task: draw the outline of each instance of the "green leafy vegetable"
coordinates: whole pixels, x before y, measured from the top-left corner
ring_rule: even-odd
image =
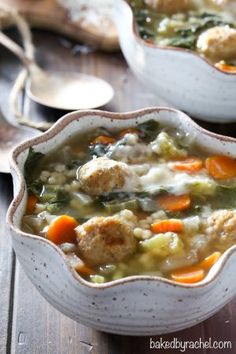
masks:
[[[93,144],[95,145],[90,145],[89,148],[89,154],[90,156],[103,157],[107,152],[109,147],[107,145],[101,144]]]
[[[44,184],[43,183],[40,179],[36,179],[36,180],[30,183],[27,183],[27,187],[28,191],[38,197],[42,194],[44,188]]]
[[[167,44],[171,46],[180,47],[188,49],[194,49],[199,35],[204,31],[213,27],[218,26],[228,25],[232,27],[234,26],[230,23],[225,21],[221,18],[215,14],[211,13],[201,13],[200,15],[196,15],[191,18],[194,20],[190,27],[179,29],[175,31],[176,35],[168,40]]]
[[[157,121],[153,120],[149,120],[149,121],[142,123],[138,125],[138,128],[140,132],[140,137],[147,143],[151,141],[156,137],[159,130],[159,124]]]
[[[115,213],[125,209],[134,210],[140,209],[139,208],[139,204],[137,199],[131,199],[121,202],[119,202],[115,200],[110,202],[104,202],[103,204],[106,210],[111,213]]]
[[[67,191],[60,189],[58,189],[54,195],[48,202],[47,210],[50,212],[54,212],[59,210],[66,206],[67,206],[70,201],[71,198],[69,193]]]
[[[28,156],[25,162],[24,169],[24,176],[28,187],[33,181],[33,172],[35,169],[35,168],[40,161],[44,156],[44,154],[40,152],[37,152],[31,147],[30,146]]]

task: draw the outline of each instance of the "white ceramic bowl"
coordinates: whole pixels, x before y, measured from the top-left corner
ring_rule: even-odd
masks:
[[[30,147],[43,153],[47,153],[61,145],[68,138],[78,133],[86,134],[86,130],[100,126],[121,128],[134,126],[151,118],[169,126],[177,127],[188,133],[203,147],[214,153],[236,155],[236,140],[216,135],[201,128],[182,112],[165,108],[149,108],[143,110],[124,114],[95,111],[84,111],[71,113],[60,120],[47,132],[21,145],[14,150],[10,161],[14,184],[14,191],[15,197],[8,211],[7,222],[11,233],[13,246],[19,261],[30,279],[44,297],[58,310],[75,320],[99,330],[120,334],[133,335],[146,335],[161,334],[179,330],[193,325],[209,317],[226,304],[236,293],[236,245],[230,248],[213,267],[205,279],[200,283],[193,285],[183,285],[167,279],[153,276],[133,276],[100,285],[89,283],[81,278],[69,265],[63,252],[51,242],[41,237],[24,233],[20,230],[21,221],[25,208],[27,197],[26,185],[23,175],[24,164]]]
[[[154,93],[158,96],[164,99],[176,108],[183,110],[193,117],[208,121],[217,122],[236,122],[236,74],[231,74],[223,72],[216,68],[205,59],[193,51],[179,48],[169,47],[162,48],[142,40],[138,33],[132,11],[128,3],[124,0],[116,0],[115,5],[114,16],[118,31],[120,44],[123,53],[130,67],[136,76]]]

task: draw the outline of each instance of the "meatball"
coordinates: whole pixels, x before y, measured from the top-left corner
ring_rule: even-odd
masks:
[[[110,192],[115,189],[121,189],[127,191],[129,191],[136,187],[138,182],[138,177],[134,172],[130,170],[127,164],[109,159],[106,157],[98,157],[100,158],[95,158],[84,165],[78,169],[77,173],[77,177],[79,181],[81,189],[88,194],[92,196],[95,196]]]
[[[134,236],[133,229],[130,223],[117,216],[113,216],[111,217],[94,217],[82,225],[78,226],[76,229],[78,245],[78,253],[83,260],[88,264],[92,266],[95,266],[107,264],[112,264],[123,260],[134,253],[137,245],[137,242]]]
[[[158,11],[158,12],[170,14],[175,13],[186,11],[190,9],[192,4],[192,1],[190,0],[145,0],[145,3]]]
[[[236,241],[236,211],[234,210],[218,210],[216,211],[215,211],[207,218],[205,227],[207,228],[205,230],[207,235],[211,236],[211,238],[221,238],[219,239],[225,242],[232,242]]]
[[[217,61],[222,60],[226,60],[236,58],[236,29],[231,28],[228,26],[217,26],[207,30],[200,35],[197,42],[197,47],[200,53],[204,54],[211,59]]]

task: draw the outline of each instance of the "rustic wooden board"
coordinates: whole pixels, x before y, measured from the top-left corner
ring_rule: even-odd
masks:
[[[164,353],[173,354],[181,352],[177,350],[160,350],[150,349],[150,337],[129,337],[104,334],[93,330],[71,320],[61,314],[45,301],[27,278],[19,264],[15,265],[5,227],[5,212],[12,194],[11,178],[0,174],[0,314],[0,354],[141,354]],[[96,52],[85,55],[73,55],[73,45],[68,43],[65,47],[57,37],[49,33],[45,34],[40,31],[34,31],[34,39],[37,49],[37,59],[41,66],[61,70],[78,70],[96,75],[109,80],[114,87],[116,92],[114,99],[105,109],[124,111],[163,103],[146,90],[132,75],[121,55]],[[213,317],[198,325],[180,332],[162,336],[163,340],[171,340],[175,337],[184,341],[213,338],[212,340],[232,341],[233,349],[219,351],[211,349],[186,350],[185,354],[198,354],[235,353],[236,343],[236,298],[230,304],[225,307]],[[19,68],[14,57],[1,47],[0,64],[0,104],[3,108],[4,113],[8,115],[7,98],[11,83]],[[55,120],[61,116],[63,112],[46,109],[33,103],[26,97],[24,101],[24,111],[33,119],[39,120],[45,119]],[[211,130],[236,137],[236,124],[224,125],[200,123]],[[151,337],[156,340],[160,337]]]
[[[117,33],[114,25],[110,27],[109,31],[101,26],[89,26],[83,21],[77,23],[71,21],[68,12],[55,1],[57,0],[0,0],[0,5],[8,6],[13,8],[17,8],[20,14],[24,16],[32,27],[42,28],[52,30],[75,39],[95,46],[102,49],[111,51],[119,49]],[[12,24],[8,21],[5,21],[4,26],[8,26]]]

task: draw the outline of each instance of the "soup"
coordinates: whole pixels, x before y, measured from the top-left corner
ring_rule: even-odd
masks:
[[[223,71],[236,72],[236,6],[233,0],[218,1],[214,0],[172,0],[168,1],[162,0],[129,0],[130,4],[133,10],[140,36],[145,40],[163,47],[168,46],[189,49],[197,52],[202,56],[206,58],[217,67]]]
[[[233,158],[225,156],[211,156],[192,141],[190,136],[170,127],[163,127],[154,120],[150,120],[135,127],[119,131],[106,129],[101,127],[75,137],[53,152],[45,155],[30,149],[24,170],[28,191],[28,200],[21,227],[25,232],[38,235],[46,238],[60,247],[65,254],[69,263],[86,280],[96,283],[101,283],[133,275],[155,275],[185,283],[195,283],[202,280],[224,251],[236,243],[236,162]]]

